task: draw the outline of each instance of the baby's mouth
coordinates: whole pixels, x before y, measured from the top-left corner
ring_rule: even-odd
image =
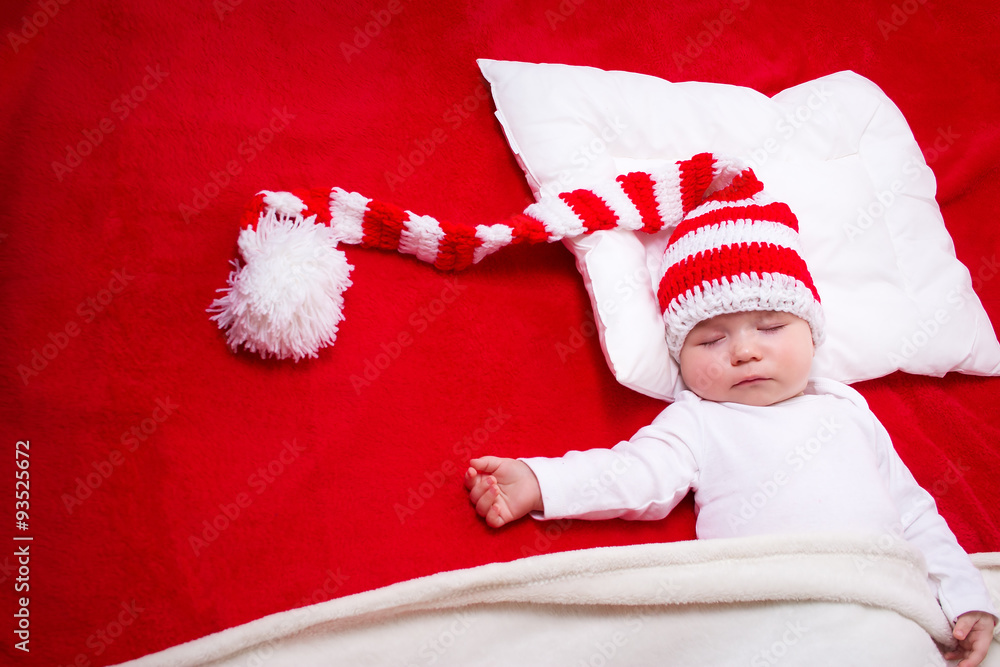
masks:
[[[769,378],[762,376],[750,376],[733,385],[735,387],[744,387],[762,383],[767,381]]]

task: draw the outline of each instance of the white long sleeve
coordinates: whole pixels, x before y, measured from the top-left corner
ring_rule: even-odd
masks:
[[[931,584],[946,615],[953,624],[958,616],[968,611],[985,611],[997,617],[997,612],[992,603],[981,574],[975,567],[947,524],[937,511],[935,500],[915,479],[892,445],[890,436],[882,424],[872,415],[877,431],[876,446],[880,469],[899,511],[903,538],[915,546],[923,555],[927,564]]]
[[[573,451],[560,458],[534,458],[524,459],[539,480],[543,498],[544,518],[570,517],[588,519],[622,518],[640,520],[656,520],[664,518],[687,494],[697,481],[697,466],[693,455],[688,448],[665,423],[682,420],[686,416],[678,414],[676,420],[668,416],[669,409],[661,413],[652,424],[640,430],[628,441],[623,441],[611,449],[594,449],[583,452]]]

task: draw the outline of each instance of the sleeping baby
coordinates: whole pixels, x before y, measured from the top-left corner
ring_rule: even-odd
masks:
[[[820,299],[798,247],[798,221],[786,204],[769,200],[751,169],[745,169],[719,187],[719,165],[694,159],[680,163],[676,202],[657,201],[657,210],[679,208],[681,220],[671,235],[663,257],[658,292],[669,350],[679,366],[686,389],[648,426],[612,448],[570,452],[561,457],[512,459],[487,456],[472,460],[464,478],[472,503],[490,526],[497,528],[528,514],[540,519],[568,518],[657,520],[664,517],[693,490],[699,538],[832,531],[901,536],[924,555],[936,597],[952,625],[957,645],[944,656],[964,667],[979,665],[987,654],[997,616],[982,578],[938,512],[932,496],[920,487],[892,446],[889,435],[858,392],[836,381],[810,377],[814,351],[824,338],[824,320]],[[747,499],[767,486],[771,491],[765,504],[755,503],[753,514],[745,511]],[[685,187],[695,182],[714,182],[717,190]],[[662,200],[669,187],[655,191]]]

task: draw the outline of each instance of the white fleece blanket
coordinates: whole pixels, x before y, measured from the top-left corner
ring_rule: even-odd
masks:
[[[135,667],[213,665],[239,666],[388,665],[396,667],[415,665],[558,665],[589,667],[616,665],[808,665],[920,667],[945,664],[938,644],[950,641],[950,626],[928,588],[922,557],[907,544],[885,537],[816,535],[699,541],[593,549],[536,556],[514,561],[442,573],[269,616],[125,664]],[[995,600],[1000,599],[1000,554],[977,554],[973,560],[982,570]],[[1000,665],[996,635],[986,665]]]

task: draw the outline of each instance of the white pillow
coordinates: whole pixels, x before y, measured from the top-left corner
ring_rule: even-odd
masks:
[[[594,183],[658,161],[673,162],[706,151],[742,158],[752,166],[773,198],[788,203],[799,219],[803,252],[821,296],[827,320],[827,340],[817,351],[813,374],[851,383],[898,371],[938,376],[950,371],[1000,376],[1000,344],[974,290],[968,270],[958,261],[935,199],[936,181],[900,111],[875,84],[852,72],[841,72],[790,88],[770,98],[745,87],[695,82],[674,83],[644,75],[573,66],[479,60],[480,68],[492,87],[499,121],[537,199],[542,191],[556,193]],[[652,278],[666,242],[665,236],[614,231],[568,240],[592,301],[603,351],[618,382],[648,395],[669,400],[681,386],[678,371],[667,350]]]

